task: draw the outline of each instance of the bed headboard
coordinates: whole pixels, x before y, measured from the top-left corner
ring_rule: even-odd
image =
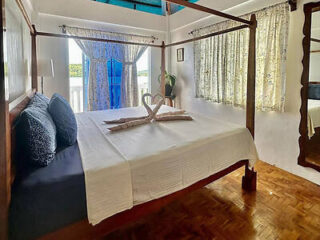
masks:
[[[11,186],[15,178],[15,164],[14,164],[16,156],[16,135],[15,122],[20,113],[24,110],[35,93],[35,90],[30,90],[22,96],[9,105],[8,101],[5,99],[4,95],[0,96],[1,101],[0,104],[0,109],[4,111],[1,116],[1,137],[0,141],[1,143],[1,147],[5,145],[5,149],[1,149],[0,168],[0,233],[0,239],[8,239],[8,216],[11,194]],[[4,90],[4,85],[0,84],[0,89]],[[14,105],[11,109],[9,108]],[[4,75],[2,71],[2,76]],[[1,73],[1,67],[0,70]]]
[[[22,81],[20,75],[16,77],[17,82],[12,82],[6,74],[7,65],[5,65],[5,60],[8,53],[4,48],[7,46],[5,44],[4,31],[8,36],[9,32],[6,28],[10,21],[11,25],[16,25],[14,22],[20,19],[25,19],[31,34],[31,56],[27,55],[27,62],[31,62],[32,66],[32,74],[31,89],[37,89],[37,66],[36,43],[36,34],[31,24],[30,19],[25,8],[20,0],[12,1],[7,0],[5,1],[0,1],[1,9],[13,9],[10,14],[2,14],[8,11],[0,11],[0,26],[2,29],[0,32],[0,239],[8,239],[8,216],[11,194],[11,184],[13,183],[15,176],[15,170],[14,161],[17,155],[16,142],[15,120],[26,107],[31,99],[35,94],[35,90],[24,91],[29,85],[24,85],[25,81]],[[27,73],[26,68],[27,64],[16,65],[11,60],[10,64],[12,70],[18,68],[19,72]],[[22,39],[26,36],[27,41],[28,35],[24,36],[25,30],[25,24],[21,23],[24,30],[19,32]],[[17,91],[13,93],[12,88],[15,84],[19,84],[19,87]],[[20,54],[19,60],[21,63],[21,56],[25,56]],[[23,48],[19,48],[21,53]],[[20,95],[23,95],[21,97],[15,98]],[[19,14],[19,9],[21,10],[21,14]]]

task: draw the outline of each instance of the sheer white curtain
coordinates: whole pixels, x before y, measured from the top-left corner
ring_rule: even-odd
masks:
[[[204,98],[216,102],[229,104],[244,107],[246,103],[247,68],[248,62],[249,32],[248,28],[238,31],[194,42],[195,66],[196,92],[197,97]],[[263,111],[283,111],[285,99],[286,67],[286,57],[288,36],[289,16],[289,7],[287,3],[283,3],[272,7],[255,12],[258,21],[257,36],[257,57],[256,98],[256,108]],[[193,31],[193,36],[199,36],[241,25],[233,21],[227,21],[214,25]],[[250,19],[250,14],[243,16],[243,18]]]
[[[138,97],[137,62],[146,49],[144,46],[99,42],[75,39],[75,41],[90,60],[89,87],[89,98],[88,100],[89,110],[102,110],[110,108],[110,102],[109,87],[107,63],[110,59],[114,59],[122,63],[123,68],[122,72],[121,91],[121,107],[130,107],[138,105]],[[113,40],[119,40],[128,42],[151,43],[155,38],[128,34],[112,33],[88,29],[72,27],[66,27],[67,32],[72,35]]]
[[[138,106],[139,101],[138,96],[138,85],[137,62],[147,48],[147,47],[143,46],[131,45],[127,45],[123,47],[125,47],[124,56],[124,60],[123,73],[122,75],[125,80],[126,81],[122,81],[122,102],[124,106],[129,107]]]

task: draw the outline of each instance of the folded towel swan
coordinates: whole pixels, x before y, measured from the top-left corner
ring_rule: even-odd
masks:
[[[160,114],[157,114],[159,110],[164,103],[164,99],[162,95],[158,94],[157,94],[153,96],[149,93],[147,93],[142,96],[142,102],[148,113],[148,115],[147,116],[137,117],[133,117],[123,118],[115,120],[109,121],[103,121],[107,124],[120,124],[118,125],[113,127],[107,128],[111,131],[117,131],[125,129],[132,127],[141,125],[149,123],[152,121],[169,121],[184,120],[189,121],[193,120],[191,116],[185,115],[181,115],[186,113],[185,112],[184,110],[172,112],[168,112]],[[152,101],[153,103],[157,97],[161,99],[157,102],[155,109],[154,107],[153,111],[150,107],[146,102],[146,97],[151,97]]]

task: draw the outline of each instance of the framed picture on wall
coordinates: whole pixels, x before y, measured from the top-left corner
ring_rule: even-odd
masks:
[[[177,62],[183,62],[184,60],[184,48],[181,48],[177,49]]]

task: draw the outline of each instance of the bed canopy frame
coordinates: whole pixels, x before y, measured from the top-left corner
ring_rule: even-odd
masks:
[[[15,131],[13,123],[17,117],[27,105],[30,99],[38,89],[37,60],[37,47],[36,43],[37,37],[46,37],[67,38],[106,42],[124,44],[140,45],[161,48],[161,92],[164,96],[165,90],[165,50],[167,48],[215,36],[242,29],[249,28],[250,33],[249,44],[247,91],[246,118],[246,126],[254,138],[255,122],[255,89],[256,67],[256,34],[257,22],[256,17],[253,13],[250,20],[244,19],[196,4],[181,0],[166,0],[167,2],[181,5],[190,8],[235,21],[243,24],[236,27],[202,36],[173,43],[167,44],[163,41],[161,45],[153,44],[149,44],[92,38],[44,32],[38,32],[29,17],[21,0],[15,0],[30,30],[32,55],[31,56],[32,68],[31,72],[32,84],[32,90],[26,93],[18,99],[14,101],[14,107],[9,109],[9,95],[8,82],[6,84],[4,64],[4,21],[1,21],[0,42],[0,134],[0,240],[8,238],[8,216],[11,194],[11,186],[15,178],[13,161],[15,153]],[[245,175],[242,180],[242,187],[246,190],[256,190],[256,172],[248,168],[248,160],[242,160],[226,169],[215,174],[173,194],[139,205],[106,219],[99,224],[95,226],[90,225],[87,220],[80,221],[42,237],[40,239],[81,239],[85,238],[94,239],[107,234],[125,224],[135,220],[161,208],[161,207],[185,194],[200,188],[216,180],[245,165]],[[1,9],[3,10],[5,1],[1,1]],[[1,19],[5,19],[2,10],[0,14]]]

